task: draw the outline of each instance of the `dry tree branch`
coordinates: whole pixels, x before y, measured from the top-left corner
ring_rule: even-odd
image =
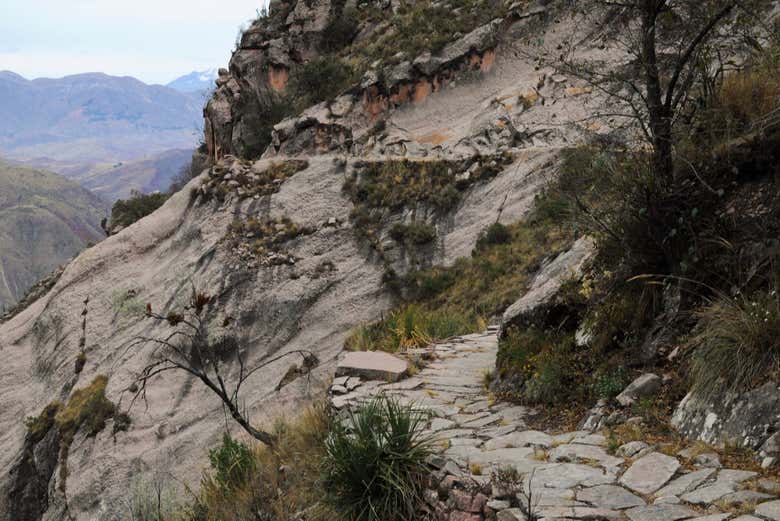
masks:
[[[153,312],[151,305],[147,305],[146,317],[160,324],[166,324],[175,329],[161,338],[140,335],[133,338],[124,349],[124,353],[136,348],[152,345],[152,359],[136,376],[132,385],[125,389],[133,396],[128,410],[140,399],[148,406],[147,393],[153,379],[168,372],[184,372],[199,381],[219,398],[231,417],[252,437],[269,446],[274,446],[277,440],[275,436],[252,425],[245,410],[240,405],[240,392],[245,383],[257,372],[287,357],[301,357],[301,374],[308,374],[320,363],[312,351],[304,350],[295,350],[274,356],[263,356],[255,365],[248,366],[239,341],[234,335],[213,339],[209,333],[205,310],[216,302],[214,298],[193,290],[191,299],[183,314],[171,312],[165,315]],[[238,364],[238,375],[230,376],[230,370],[234,357]]]

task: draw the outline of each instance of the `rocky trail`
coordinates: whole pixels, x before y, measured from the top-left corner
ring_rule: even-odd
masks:
[[[382,393],[432,413],[426,434],[434,436],[439,454],[432,458],[435,489],[426,491],[427,502],[436,519],[455,521],[479,521],[489,519],[520,521],[528,519],[519,506],[527,504],[522,491],[530,492],[535,519],[551,520],[668,521],[695,519],[706,521],[741,521],[780,520],[780,483],[761,477],[755,472],[722,467],[715,453],[699,455],[690,466],[684,450],[676,457],[656,451],[655,447],[640,441],[626,443],[610,454],[607,437],[598,432],[580,431],[552,434],[528,429],[527,423],[534,409],[491,400],[482,386],[483,375],[494,367],[498,349],[497,330],[492,328],[483,333],[457,337],[408,354],[432,359],[418,374],[398,380],[407,364],[388,364],[387,354],[351,353],[342,358],[329,395],[334,408],[344,410]],[[512,467],[523,477],[523,484],[513,489],[491,478],[495,471]],[[365,380],[365,376],[382,379]]]

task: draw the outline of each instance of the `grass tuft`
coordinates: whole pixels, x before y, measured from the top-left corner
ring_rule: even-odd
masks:
[[[780,298],[776,290],[758,292],[751,295],[734,298],[721,297],[697,312],[699,323],[697,331],[687,344],[694,350],[691,366],[694,387],[703,391],[712,391],[723,386],[723,379],[731,390],[738,391],[752,388],[780,373]]]
[[[415,518],[423,501],[423,493],[429,470],[425,461],[431,452],[432,440],[421,435],[429,416],[411,406],[405,406],[387,396],[367,403],[351,413],[344,423],[336,423],[326,442],[326,450],[323,465],[323,476],[327,502],[339,515],[340,519],[354,521],[402,521]]]

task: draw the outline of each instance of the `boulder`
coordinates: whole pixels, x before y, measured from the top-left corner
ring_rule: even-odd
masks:
[[[623,406],[629,406],[634,404],[638,399],[655,394],[661,387],[662,383],[662,379],[656,375],[651,373],[646,373],[636,379],[623,390],[615,399]]]
[[[650,448],[647,443],[640,441],[633,441],[625,444],[619,447],[616,452],[617,456],[628,458],[632,458],[645,451]]]
[[[526,326],[539,321],[546,316],[553,306],[554,298],[565,281],[581,274],[583,266],[593,255],[595,251],[595,244],[593,240],[584,236],[574,243],[571,249],[559,255],[551,262],[542,268],[530,284],[530,289],[517,301],[506,310],[502,318],[499,334],[500,338],[505,336],[508,328],[512,326]]]
[[[684,436],[714,445],[721,445],[727,442],[753,449],[759,449],[768,442],[772,434],[780,430],[780,387],[777,382],[769,382],[758,388],[747,392],[739,393],[724,390],[706,395],[694,391],[688,394],[680,403],[672,416],[671,423]],[[771,443],[766,447],[772,449]]]
[[[359,351],[357,352],[348,352],[339,362],[336,369],[336,376],[355,376],[370,380],[377,380],[395,382],[407,375],[408,371],[408,363],[404,360],[384,352],[377,352]]]

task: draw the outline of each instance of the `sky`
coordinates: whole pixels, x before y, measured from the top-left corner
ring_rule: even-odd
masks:
[[[29,79],[42,77],[53,78],[85,72],[100,72],[120,76],[133,76],[147,83],[165,84],[189,72],[227,66],[239,27],[257,16],[257,10],[267,4],[266,0],[0,0],[0,70],[10,70]]]

